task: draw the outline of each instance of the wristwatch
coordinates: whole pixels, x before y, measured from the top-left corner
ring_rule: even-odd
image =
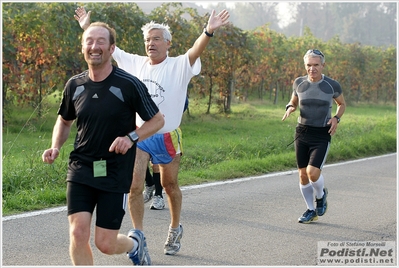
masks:
[[[136,143],[139,139],[139,137],[135,131],[133,131],[131,132],[126,136],[134,143]]]
[[[285,108],[286,112],[290,107],[295,107],[293,105],[289,104],[287,104]]]
[[[340,119],[337,115],[333,116],[337,119],[337,123],[341,122],[340,121]]]

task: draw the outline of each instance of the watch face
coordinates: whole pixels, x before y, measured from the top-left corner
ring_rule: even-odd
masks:
[[[139,138],[137,134],[135,133],[137,132],[132,131],[134,132],[129,133],[129,135],[133,141],[138,141]]]

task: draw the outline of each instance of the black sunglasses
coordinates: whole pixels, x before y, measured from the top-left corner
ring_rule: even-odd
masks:
[[[314,53],[314,54],[322,56],[324,59],[324,55],[320,50],[314,49],[310,49],[312,50],[308,50],[306,54]]]

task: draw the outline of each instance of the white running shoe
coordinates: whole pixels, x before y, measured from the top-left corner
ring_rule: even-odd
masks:
[[[155,185],[151,185],[153,186],[145,186],[145,188],[143,192],[144,203],[146,203],[151,200],[151,199],[153,196],[155,189]]]
[[[169,226],[169,230],[167,239],[165,243],[164,250],[164,254],[169,255],[174,255],[180,250],[181,246],[180,240],[181,240],[183,233],[183,228],[181,224],[180,223],[179,228],[176,229],[178,230],[171,229]]]
[[[157,195],[153,197],[153,199],[152,203],[150,207],[150,209],[156,210],[160,210],[164,209],[165,205],[165,201],[164,201],[163,197],[159,196],[161,195]]]

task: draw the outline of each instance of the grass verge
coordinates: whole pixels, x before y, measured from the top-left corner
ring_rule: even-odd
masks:
[[[179,175],[179,182],[181,186],[259,175],[274,172],[295,169],[295,156],[292,142],[298,114],[294,113],[285,122],[281,121],[284,111],[284,107],[261,103],[233,104],[231,114],[206,114],[200,109],[196,109],[200,104],[193,99],[190,103],[190,114],[185,114],[181,126],[183,133],[183,154]],[[52,165],[44,164],[41,159],[42,152],[50,146],[52,130],[55,120],[56,107],[40,120],[25,122],[30,112],[16,112],[12,123],[3,128],[3,158],[2,165],[3,175],[2,208],[3,216],[33,210],[63,205],[66,203],[65,180],[69,153],[73,148],[74,131],[61,150],[59,158]],[[335,162],[396,152],[397,127],[396,106],[370,105],[348,106],[337,131],[333,138],[327,164]]]

